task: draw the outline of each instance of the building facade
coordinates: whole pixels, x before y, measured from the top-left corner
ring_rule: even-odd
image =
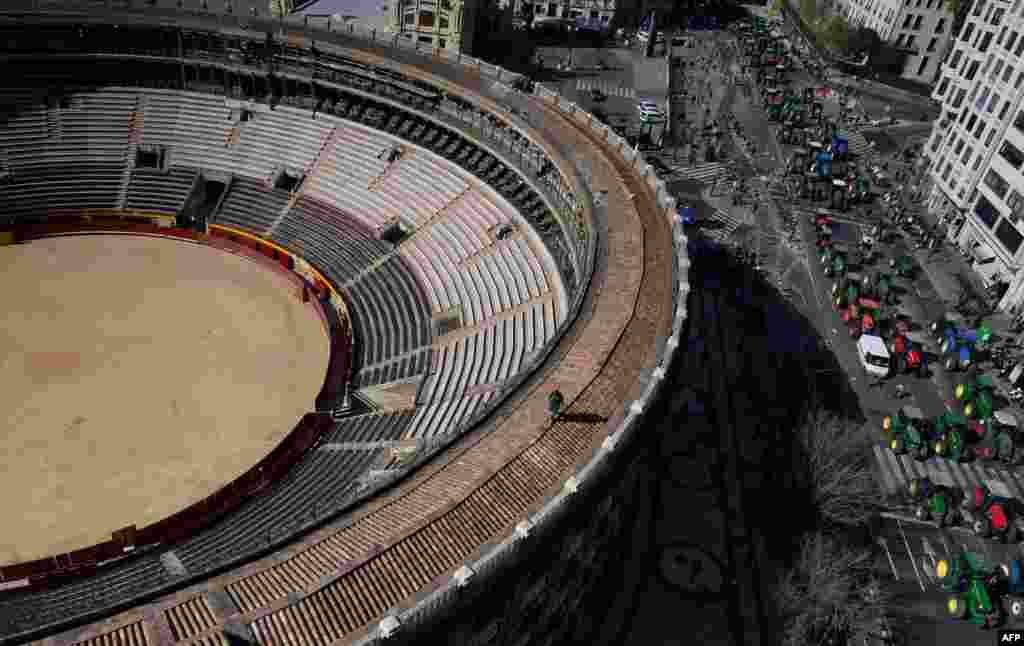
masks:
[[[929,84],[935,79],[942,60],[948,50],[953,37],[952,28],[954,17],[950,12],[950,0],[843,0],[839,6],[840,12],[846,16],[851,26],[873,29],[884,42],[908,54],[901,76],[910,80]]]
[[[471,53],[473,46],[473,37],[482,0],[390,0],[385,6],[385,25],[387,30],[398,34],[403,38],[441,49]]]
[[[1024,300],[1024,272],[1019,271],[1024,259],[1024,222],[1024,176],[1021,171],[1024,164],[1024,105],[1024,0],[980,0],[974,4],[942,70],[932,96],[943,106],[925,150],[930,162],[928,173],[931,185],[928,206],[948,226],[947,235],[971,256],[975,270],[986,285],[1002,283],[1008,286],[998,309],[1016,311]]]
[[[611,24],[615,15],[617,0],[559,0],[555,2],[538,2],[534,0],[514,0],[514,10],[516,16],[533,16],[537,21],[545,18],[574,19],[582,17],[598,20],[605,24]]]

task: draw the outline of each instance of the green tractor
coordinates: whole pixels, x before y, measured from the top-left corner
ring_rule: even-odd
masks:
[[[841,278],[847,274],[849,264],[847,254],[842,251],[836,251],[830,254],[830,261],[825,264],[824,273],[826,277],[836,277]]]
[[[929,478],[915,478],[908,483],[908,493],[911,500],[915,505],[915,517],[922,521],[935,521],[940,528],[959,525],[964,518],[960,508],[964,498],[964,492],[958,488],[933,484]]]
[[[992,416],[981,423],[984,437],[984,441],[990,451],[988,457],[999,461],[1008,466],[1016,466],[1022,463],[1024,456],[1024,438],[1014,415],[1009,410],[999,410],[994,412]]]
[[[831,295],[833,308],[838,311],[848,308],[851,304],[855,304],[859,301],[861,286],[861,280],[859,275],[854,273],[849,273],[834,282],[831,289]]]
[[[861,287],[865,293],[872,296],[884,304],[893,305],[897,299],[893,290],[893,276],[887,272],[876,272],[870,275],[865,275],[862,280]]]
[[[913,277],[916,268],[916,264],[913,258],[908,255],[902,255],[898,257],[890,260],[890,267],[899,277]]]
[[[975,455],[973,449],[966,444],[971,438],[971,426],[963,414],[958,411],[947,411],[936,418],[934,424],[934,433],[935,439],[932,445],[933,453],[938,457],[946,458],[960,462],[972,459]]]
[[[990,375],[983,374],[958,384],[954,387],[954,396],[957,401],[962,403],[964,416],[971,419],[984,420],[990,418],[994,411],[994,394],[996,386],[994,381]]]
[[[919,408],[912,406],[903,406],[893,415],[886,416],[882,422],[883,436],[893,454],[898,455],[909,453],[916,459],[922,461],[928,459],[931,454],[930,444],[935,440],[935,432],[934,425],[926,419],[923,412]]]
[[[943,589],[951,593],[946,604],[947,613],[953,618],[964,620],[987,629],[996,628],[1005,621],[1005,613],[999,593],[1004,586],[1001,570],[984,565],[973,553],[962,551],[957,557],[950,559],[940,559],[936,565],[936,574]]]

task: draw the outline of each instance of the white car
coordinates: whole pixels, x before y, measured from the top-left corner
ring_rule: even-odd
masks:
[[[889,351],[885,343],[880,337],[875,335],[865,334],[858,339],[857,346],[857,353],[863,367],[868,374],[875,377],[884,378],[889,375],[891,362]]]

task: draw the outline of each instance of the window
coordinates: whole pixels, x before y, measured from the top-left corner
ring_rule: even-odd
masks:
[[[429,11],[421,11],[419,14],[419,26],[429,28],[434,26],[435,13]]]
[[[999,104],[1000,100],[1000,97],[998,93],[993,93],[987,107],[986,112],[991,114]]]
[[[974,211],[977,217],[990,228],[994,226],[998,218],[998,213],[992,204],[985,196],[981,195],[978,199]]]
[[[1017,220],[1024,216],[1024,196],[1015,190],[1011,190],[1005,201],[1010,209],[1012,219]]]
[[[966,43],[970,41],[970,38],[974,31],[974,23],[968,23],[965,29],[961,40]]]
[[[1024,81],[1024,70],[1021,70],[1018,75],[1014,84],[1014,88],[1015,90],[1019,89]]]
[[[939,34],[943,33],[945,24],[945,18],[940,18],[937,23],[935,29],[934,33]]]
[[[990,54],[986,59],[984,65],[981,70],[982,76],[986,75],[991,67],[994,60],[994,55]]]
[[[1000,59],[998,59],[992,68],[991,72],[989,76],[992,79],[997,79],[1004,66],[1004,62]]]
[[[1020,247],[1022,242],[1024,242],[1024,237],[1010,221],[1003,219],[997,228],[995,234],[1000,243],[1009,251],[1011,255],[1015,255]]]
[[[432,44],[433,40],[434,39],[430,36],[419,36],[418,38],[418,42],[426,44]]]
[[[982,110],[988,97],[990,92],[990,89],[987,85],[982,91],[980,95],[973,103],[976,109]]]
[[[913,14],[906,14],[905,18],[901,27],[903,29],[908,29],[910,25],[913,18]]]
[[[916,40],[916,36],[912,34],[908,37],[907,41],[906,46],[908,49],[912,49],[914,46]]]
[[[960,159],[960,163],[965,166],[968,164],[973,154],[973,148],[967,147],[964,152]]]
[[[950,59],[949,68],[955,70],[959,63],[964,50],[958,49],[952,53],[952,58]]]
[[[997,40],[997,45],[1002,45],[1005,36],[1007,32],[1007,28],[1005,25],[1000,32],[999,36]]]
[[[998,120],[1001,122],[1005,120],[1006,115],[1010,106],[1011,102],[1012,101],[1008,100],[1004,102],[1002,107],[998,116]]]
[[[404,24],[408,25],[412,25],[414,22],[415,18],[415,14],[411,12],[404,15]]]
[[[912,29],[916,31],[920,29],[922,24],[923,16],[919,15],[915,18],[914,24]]]
[[[979,154],[975,159],[971,169],[973,171],[977,171],[985,155]]]
[[[954,109],[958,109],[962,104],[966,95],[966,90],[962,88],[959,88],[956,98],[952,106]],[[1024,70],[1020,73],[1024,76]]]
[[[442,38],[439,38],[438,45],[438,47],[442,49],[446,48],[446,39]]]
[[[938,92],[938,96],[943,96],[948,89],[950,81],[949,77],[943,77],[943,78],[939,85]]]
[[[986,52],[992,39],[992,33],[986,32],[983,37],[980,45],[978,49],[982,53]]]
[[[976,61],[972,61],[967,69],[967,71],[964,77],[968,82],[973,80],[978,69],[980,64]]]
[[[1006,11],[1002,8],[997,8],[993,13],[990,24],[994,26],[999,26],[1004,15]]]
[[[988,135],[986,137],[985,144],[986,148],[990,147],[995,134],[996,134],[996,128],[989,129]]]
[[[982,134],[986,127],[985,121],[979,121],[979,122],[973,134],[975,139],[980,139]]]
[[[449,20],[445,15],[441,15],[438,20],[438,25],[440,29],[445,30],[449,29],[450,23],[449,25]]]
[[[937,43],[937,38],[934,37],[930,39],[930,40],[926,50],[928,52],[933,52],[935,51],[935,47]]]
[[[999,154],[1015,169],[1019,170],[1024,162],[1024,154],[1018,148],[1008,141],[1005,141],[1000,149]]]
[[[1014,51],[1014,56],[1020,57],[1024,49],[1024,38],[1019,38],[1017,44],[1017,45]]]
[[[1024,132],[1024,111],[1021,111],[1016,117],[1014,123],[1015,128],[1016,128],[1022,132]]]
[[[944,182],[948,180],[952,167],[951,163],[948,160],[946,163],[941,177]]]
[[[901,34],[897,39],[895,42],[895,46],[898,48],[902,48],[904,44],[905,35]]]
[[[959,155],[964,148],[965,144],[964,140],[961,137],[957,142],[954,148],[954,156]]]
[[[1011,31],[1009,37],[1006,41],[1005,46],[1006,51],[1012,51],[1012,48],[1019,35],[1018,31]]]
[[[1001,82],[1005,84],[1009,82],[1013,71],[1013,67],[1009,65],[1006,65],[1002,77]]]
[[[995,195],[1002,199],[1005,196],[1009,188],[1008,182],[1000,175],[994,169],[990,169],[985,176],[984,181],[985,185],[989,187]]]
[[[977,114],[971,114],[971,117],[965,129],[968,132],[972,131],[977,120]]]

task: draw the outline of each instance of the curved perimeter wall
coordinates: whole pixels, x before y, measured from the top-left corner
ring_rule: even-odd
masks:
[[[396,644],[442,630],[446,644],[550,643],[586,634],[577,617],[602,616],[608,601],[601,592],[600,572],[615,556],[614,545],[621,545],[637,498],[642,500],[646,479],[637,464],[634,438],[644,423],[649,402],[659,395],[666,370],[678,348],[685,319],[688,284],[687,240],[675,215],[675,201],[650,167],[619,137],[574,104],[538,86],[536,95],[589,133],[633,172],[656,202],[666,232],[671,231],[675,259],[671,276],[665,276],[674,286],[672,332],[667,338],[651,339],[658,349],[659,363],[642,381],[642,395],[634,401],[623,402],[623,413],[610,419],[607,437],[583,467],[564,480],[560,492],[550,497],[537,512],[522,519],[511,534],[497,543],[481,546],[479,556],[439,578],[421,594],[415,606],[388,613],[358,640],[364,643],[387,639]],[[313,28],[288,25],[288,31],[302,30],[306,38],[328,41],[349,41],[346,45],[410,63],[401,69],[438,82],[428,70],[432,65],[457,66],[470,78],[477,78],[504,94],[515,93],[511,85],[521,78],[500,68],[444,51],[418,51],[415,43],[389,38],[383,40],[350,25],[339,31],[334,24],[326,34]],[[574,172],[558,167],[562,182],[575,187],[584,204],[572,213],[589,216],[591,208],[603,206],[604,195],[591,196],[585,183],[589,171],[578,162]],[[455,93],[510,122],[521,123],[520,119],[507,113],[500,102],[443,81]],[[146,1],[60,2],[61,9],[107,8],[149,10]],[[252,20],[224,15],[202,17],[203,22],[218,21],[224,30],[244,30]],[[36,11],[54,5],[46,0],[16,0],[5,4],[4,12],[16,11],[18,7]],[[542,133],[527,127],[523,129],[533,142],[551,150]],[[588,249],[595,249],[592,221],[584,217]],[[459,618],[459,609],[471,606],[473,619]],[[530,615],[544,606],[543,618]],[[147,636],[137,643],[154,643]],[[585,289],[574,295],[581,301]]]

